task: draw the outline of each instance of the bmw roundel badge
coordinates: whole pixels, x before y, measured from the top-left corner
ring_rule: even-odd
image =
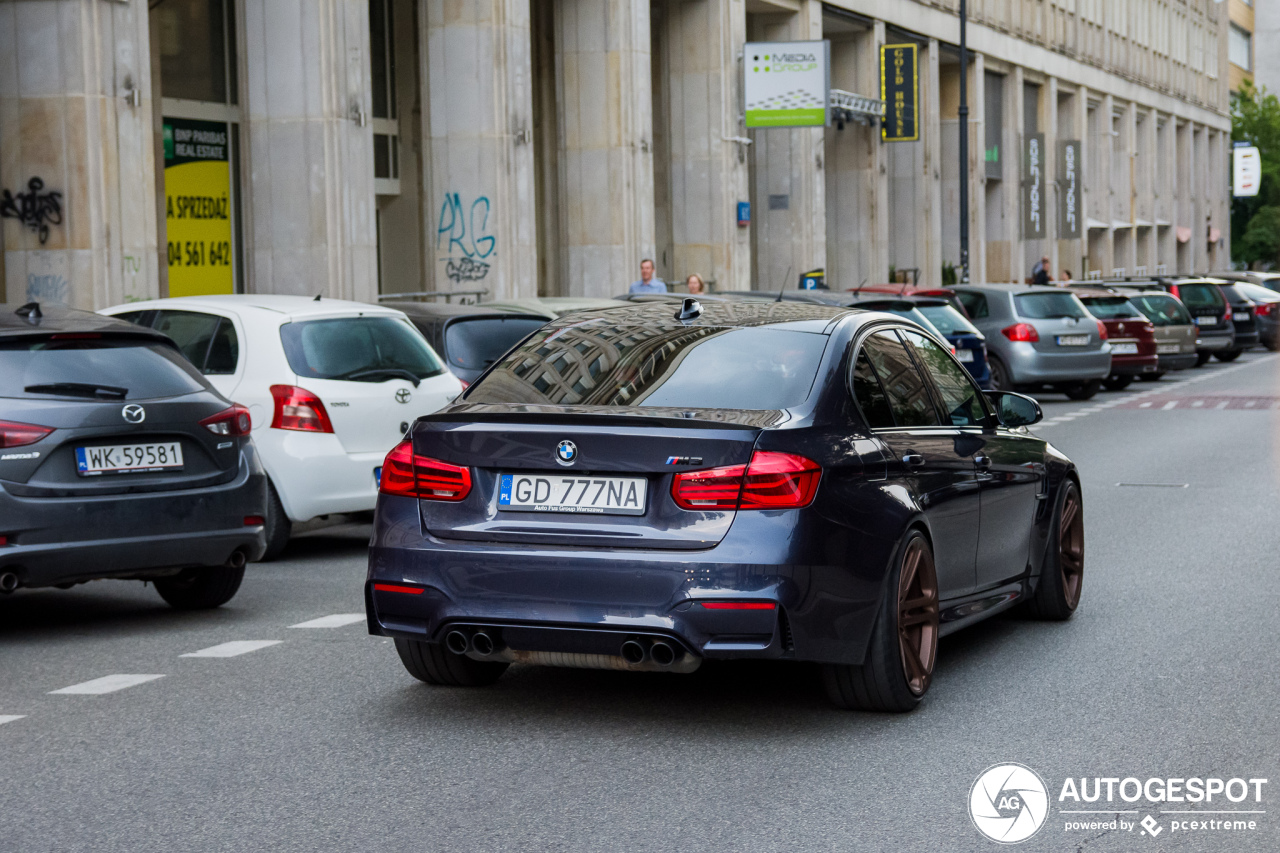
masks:
[[[574,442],[567,440],[563,440],[557,445],[556,452],[556,459],[559,464],[569,466],[574,464],[578,455],[578,451]]]

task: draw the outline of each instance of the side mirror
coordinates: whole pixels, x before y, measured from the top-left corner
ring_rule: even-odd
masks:
[[[992,404],[1002,425],[1009,427],[1030,426],[1043,420],[1043,411],[1036,400],[1028,396],[1011,392],[997,391],[986,391],[985,394]]]

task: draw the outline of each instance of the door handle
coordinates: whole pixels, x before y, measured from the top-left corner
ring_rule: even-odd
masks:
[[[989,456],[981,455],[976,455],[974,458],[974,462],[976,467],[981,470],[989,470],[992,465],[992,461]]]
[[[923,465],[925,460],[923,455],[912,452],[905,454],[902,458],[902,462],[906,465],[912,467],[917,467]]]

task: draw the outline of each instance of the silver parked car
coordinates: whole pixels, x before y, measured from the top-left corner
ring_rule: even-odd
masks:
[[[1111,351],[1104,324],[1091,315],[1075,294],[1059,287],[1010,284],[963,285],[954,289],[974,324],[986,336],[992,388],[996,390],[1049,386],[1073,399],[1085,400],[1093,397],[1111,371]]]

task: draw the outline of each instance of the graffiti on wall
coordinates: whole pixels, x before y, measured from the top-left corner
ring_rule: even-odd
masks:
[[[44,188],[44,181],[38,177],[32,177],[28,182],[27,191],[14,194],[8,189],[0,190],[0,218],[14,218],[37,235],[42,246],[47,241],[49,234],[49,224],[62,224],[62,213],[60,204],[61,192],[55,191],[42,192]]]
[[[477,196],[468,205],[464,204],[460,192],[445,193],[438,222],[436,251],[445,261],[445,275],[455,282],[468,282],[481,281],[487,277],[496,245],[496,237],[488,233],[491,204],[488,196]]]
[[[30,301],[66,304],[69,300],[69,283],[63,275],[57,274],[41,274],[29,273],[27,277],[26,300]]]

